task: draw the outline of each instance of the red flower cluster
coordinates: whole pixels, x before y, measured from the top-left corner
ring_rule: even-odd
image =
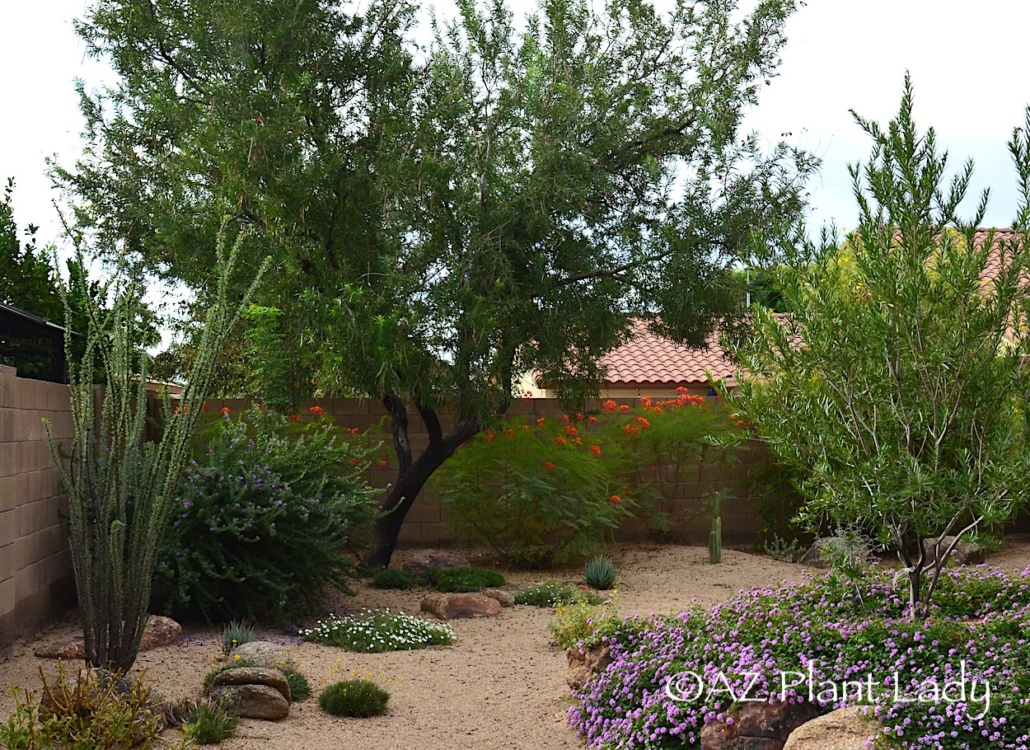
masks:
[[[596,445],[591,445],[590,449],[594,456],[601,457],[602,453],[600,446],[595,444]]]
[[[559,436],[555,438],[555,443],[560,446],[565,444],[566,442],[564,438],[560,436]]]
[[[291,414],[288,421],[297,422],[301,421],[301,416],[298,414]]]
[[[555,464],[549,461],[542,463],[543,470],[548,471],[553,471],[557,468]]]
[[[622,504],[622,499],[617,495],[610,495],[610,501],[612,505],[617,507]]]
[[[317,405],[310,407],[309,411],[318,418],[324,415],[324,409],[320,406]]]
[[[377,469],[378,468],[383,469],[387,468],[388,464],[389,463],[385,460],[380,460],[376,462]]]
[[[221,409],[221,414],[226,415],[230,414],[230,408],[224,405]]]

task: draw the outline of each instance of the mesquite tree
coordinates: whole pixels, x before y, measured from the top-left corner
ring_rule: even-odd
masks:
[[[143,287],[122,268],[101,286],[98,297],[86,296],[87,331],[83,356],[72,358],[71,306],[66,307],[66,351],[72,363],[69,387],[74,436],[67,454],[46,425],[51,451],[68,498],[70,550],[84,630],[85,660],[92,665],[124,672],[133,666],[147,619],[155,557],[163,539],[190,449],[189,441],[200,416],[219,351],[257,283],[255,279],[239,305],[230,300],[231,277],[238,258],[239,244],[226,257],[219,243],[214,287],[201,341],[184,390],[174,407],[166,393],[160,441],[146,441],[148,414],[147,354],[141,341],[136,339]],[[70,290],[62,288],[66,300]]]
[[[428,50],[415,49],[410,39],[411,8],[393,0],[374,1],[363,16],[350,16],[329,0],[203,3],[180,0],[99,0],[79,30],[94,53],[109,56],[121,80],[109,91],[82,95],[90,147],[74,171],[57,171],[77,201],[81,225],[109,236],[156,267],[191,283],[205,263],[204,228],[224,212],[257,230],[250,241],[276,258],[275,282],[260,301],[283,312],[283,340],[307,353],[290,361],[318,363],[311,377],[325,393],[374,395],[391,418],[400,475],[383,504],[368,564],[387,566],[405,516],[427,479],[457,448],[505,410],[522,375],[533,370],[571,401],[597,391],[599,357],[625,339],[631,319],[643,317],[661,332],[699,346],[729,305],[727,264],[755,229],[800,212],[811,159],[781,146],[762,154],[755,138],[739,135],[741,117],[773,74],[794,0],[761,0],[750,14],[737,14],[734,2],[679,2],[665,15],[641,0],[611,0],[598,12],[580,0],[546,0],[520,31],[502,0],[458,2],[459,18],[435,25]],[[416,455],[407,434],[412,406],[427,426],[428,448]],[[457,412],[450,424],[437,416],[444,404]]]
[[[1027,497],[1027,378],[1021,363],[1026,353],[1028,263],[1024,250],[1030,213],[1030,158],[1026,131],[1016,130],[1009,146],[1016,163],[1024,205],[1011,232],[978,231],[987,202],[986,191],[971,222],[962,222],[955,213],[973,173],[970,162],[945,186],[946,154],[938,153],[933,129],[919,135],[912,118],[912,87],[907,77],[899,111],[886,129],[855,116],[874,144],[869,164],[851,169],[860,212],[859,227],[841,243],[794,255],[794,263],[774,269],[789,312],[781,316],[756,307],[752,337],[730,342],[730,352],[751,375],[729,399],[745,413],[782,461],[803,473],[808,503],[803,515],[815,526],[823,519],[868,530],[896,551],[907,576],[912,617],[929,603],[946,559],[963,534],[1000,528]]]

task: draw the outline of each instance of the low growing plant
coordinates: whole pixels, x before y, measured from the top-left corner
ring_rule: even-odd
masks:
[[[547,627],[555,642],[563,649],[582,647],[588,649],[601,645],[605,638],[614,634],[622,623],[612,602],[598,605],[582,603],[559,606]]]
[[[209,700],[189,701],[176,707],[177,718],[186,739],[198,745],[218,744],[232,737],[239,725],[239,716],[230,701],[216,702]]]
[[[322,710],[335,716],[358,718],[377,716],[385,713],[390,694],[370,680],[346,680],[329,686],[319,695],[319,705]]]
[[[297,669],[288,667],[283,667],[278,670],[286,677],[290,690],[291,700],[294,702],[300,702],[305,700],[310,697],[312,692],[309,681],[305,675]]]
[[[381,612],[363,611],[359,616],[343,618],[332,616],[324,622],[320,621],[312,628],[300,631],[300,635],[307,640],[359,652],[380,652],[417,649],[437,645],[450,645],[455,639],[454,631],[446,624],[434,623],[406,614],[392,614],[387,610]]]
[[[474,567],[442,569],[431,568],[427,569],[424,576],[427,583],[435,590],[441,592],[474,592],[489,588],[504,586],[506,582],[504,577],[498,572],[486,569]]]
[[[725,717],[739,697],[762,700],[814,701],[822,713],[861,703],[870,705],[878,719],[874,747],[911,749],[933,747],[945,750],[1026,750],[1030,713],[1027,634],[1030,630],[1030,568],[1017,576],[980,566],[944,571],[927,619],[908,620],[909,598],[892,571],[873,570],[854,582],[828,577],[781,587],[741,592],[734,600],[710,609],[700,607],[674,616],[627,619],[605,635],[613,663],[578,691],[568,717],[592,748],[661,749],[700,747],[701,726]],[[957,678],[961,670],[966,699],[916,700],[934,686]],[[784,687],[782,674],[804,675],[800,682]],[[699,691],[693,678],[679,681],[678,675],[702,675]],[[991,698],[988,706],[984,691],[989,682]]]
[[[515,598],[516,604],[534,606],[545,608],[552,608],[564,605],[581,604],[598,605],[603,602],[604,598],[590,591],[585,591],[574,585],[564,584],[554,580],[550,580],[543,583],[534,585],[516,593]]]
[[[589,560],[585,567],[585,581],[589,587],[599,590],[607,590],[613,588],[616,578],[617,572],[614,564],[609,555],[600,555]]]
[[[70,678],[64,664],[59,661],[56,679],[48,679],[40,667],[41,699],[36,704],[27,692],[15,691],[15,710],[5,724],[0,724],[0,747],[4,750],[119,750],[133,747],[148,748],[163,726],[161,706],[150,685],[140,679],[132,682],[100,670],[80,668],[75,678]]]
[[[266,410],[252,409],[243,420],[223,415],[206,450],[186,467],[174,515],[160,551],[154,597],[166,612],[180,616],[265,618],[278,620],[306,612],[321,604],[326,588],[343,587],[353,567],[342,553],[376,515],[375,492],[361,477],[369,447],[346,439],[334,428],[330,417],[320,415],[304,424]]]
[[[409,590],[418,587],[419,583],[417,578],[409,572],[395,569],[387,569],[377,572],[373,578],[373,586],[380,589],[395,590]]]
[[[224,655],[228,655],[236,648],[241,645],[252,642],[255,637],[255,633],[254,628],[243,621],[232,620],[223,627],[222,640],[222,651]]]

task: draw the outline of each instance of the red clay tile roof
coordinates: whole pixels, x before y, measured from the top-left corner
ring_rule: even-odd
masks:
[[[691,349],[655,334],[648,330],[646,323],[638,321],[633,324],[631,336],[623,345],[603,357],[599,363],[606,373],[605,382],[612,384],[672,384],[676,385],[703,384],[708,382],[706,370],[710,370],[716,378],[725,379],[730,386],[734,385],[735,368],[728,360],[715,334],[710,337],[707,350]]]

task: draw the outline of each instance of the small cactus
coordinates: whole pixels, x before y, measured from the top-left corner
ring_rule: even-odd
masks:
[[[721,498],[717,495],[712,499],[712,528],[709,537],[709,554],[710,562],[714,564],[721,562],[722,552],[722,525],[720,511]]]
[[[592,588],[599,590],[606,590],[611,589],[614,584],[616,577],[616,569],[614,563],[608,555],[599,555],[587,562],[585,569],[585,579],[587,584]]]

